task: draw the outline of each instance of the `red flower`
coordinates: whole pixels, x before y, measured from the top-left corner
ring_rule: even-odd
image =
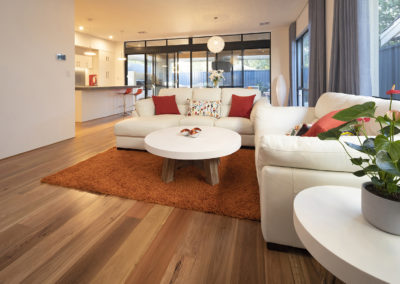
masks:
[[[357,121],[362,122],[362,121],[367,122],[371,121],[370,120],[370,118],[369,117],[366,117],[362,118],[357,118]]]
[[[393,84],[392,89],[391,89],[386,92],[387,95],[400,94],[400,90],[395,90],[395,84],[394,86]]]

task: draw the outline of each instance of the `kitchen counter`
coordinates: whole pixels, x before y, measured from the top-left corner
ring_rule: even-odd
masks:
[[[142,86],[135,86],[107,86],[102,87],[96,86],[83,86],[75,88],[75,110],[76,122],[82,122],[113,115],[123,113],[125,104],[125,109],[129,112],[134,109],[135,99],[133,94],[127,95],[123,95],[123,92],[128,88],[133,88],[135,93],[135,88],[139,88]],[[136,98],[139,99],[145,98],[143,93]]]
[[[114,89],[118,89],[135,88],[139,88],[143,86],[123,85],[125,86],[77,86],[76,85],[75,90],[101,90]]]

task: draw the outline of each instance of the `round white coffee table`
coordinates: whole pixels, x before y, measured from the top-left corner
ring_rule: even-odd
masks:
[[[400,237],[379,230],[368,223],[363,217],[361,211],[361,190],[357,188],[336,186],[320,186],[307,189],[297,195],[294,202],[294,225],[299,238],[310,253],[328,270],[346,283],[400,283]]]
[[[200,127],[202,130],[199,137],[195,138],[181,135],[180,131],[186,128],[190,129],[195,128],[192,126],[181,126],[163,129],[151,133],[145,137],[144,141],[146,150],[152,154],[164,157],[162,173],[162,180],[167,183],[174,180],[174,173],[177,166],[181,166],[189,163],[186,161],[198,161],[194,163],[204,167],[207,182],[212,185],[219,183],[218,168],[219,158],[233,153],[240,149],[241,145],[241,136],[236,132],[223,128],[203,126]]]

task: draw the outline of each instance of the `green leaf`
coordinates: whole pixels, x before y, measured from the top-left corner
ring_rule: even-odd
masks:
[[[387,183],[386,186],[386,188],[389,193],[393,193],[397,192],[398,188],[396,184],[394,183]]]
[[[334,119],[347,122],[358,118],[367,117],[373,118],[374,117],[375,109],[375,102],[365,102],[367,103],[352,106],[352,107],[343,110],[339,112],[333,116]]]
[[[366,147],[362,145],[359,145],[348,142],[345,141],[345,144],[349,147],[363,153],[370,155],[376,155],[376,152],[374,148],[373,147],[371,148],[368,143]]]
[[[378,172],[379,170],[379,168],[375,165],[371,165],[367,166],[365,169],[364,167],[364,172],[369,173],[374,172]]]
[[[363,161],[364,160],[360,157],[361,158],[352,158],[349,160],[353,163],[352,164],[356,165],[360,165],[358,166],[362,165]]]
[[[387,152],[385,150],[381,150],[377,153],[376,158],[376,164],[379,168],[380,169],[385,172],[396,176],[400,176],[400,171],[399,171]]]
[[[367,138],[363,143],[362,145],[364,149],[367,153],[371,155],[375,155],[376,154],[375,143],[375,138]]]
[[[355,121],[350,121],[348,122],[343,124],[335,128],[329,130],[325,132],[319,134],[318,137],[321,140],[339,140],[340,136],[341,136],[342,132],[351,130],[351,125],[355,124],[357,122]]]
[[[375,177],[375,176],[371,178],[371,182],[376,186],[379,188],[384,186],[385,185],[384,181],[383,181],[377,177]]]
[[[391,136],[390,132],[391,128],[390,126],[391,125],[387,126],[381,129],[380,131],[383,135],[387,137]],[[393,135],[396,135],[400,133],[400,129],[396,127],[394,127],[393,130]]]
[[[388,152],[392,160],[396,161],[400,159],[400,140],[391,142],[386,136],[382,135],[378,135],[375,139],[375,143],[376,151],[384,150],[384,151]]]
[[[356,177],[361,177],[367,174],[363,171],[365,170],[360,170],[352,173],[354,174],[352,175],[358,176]]]
[[[391,121],[392,120],[388,119],[386,115],[384,116],[380,116],[376,118],[376,122],[378,122],[379,124],[379,122],[383,125],[390,125]]]

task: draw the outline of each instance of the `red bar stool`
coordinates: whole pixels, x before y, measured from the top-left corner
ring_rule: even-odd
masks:
[[[127,95],[131,95],[133,90],[132,88],[128,88],[124,91],[126,92],[119,92],[118,94],[122,95],[123,97],[123,107],[124,113],[123,111],[123,116],[128,115],[130,114],[127,113],[126,104],[126,97]]]
[[[143,89],[139,88],[138,88],[136,92],[137,93],[133,93],[134,99],[134,106],[136,110],[136,106],[137,96],[138,96],[143,93]]]

